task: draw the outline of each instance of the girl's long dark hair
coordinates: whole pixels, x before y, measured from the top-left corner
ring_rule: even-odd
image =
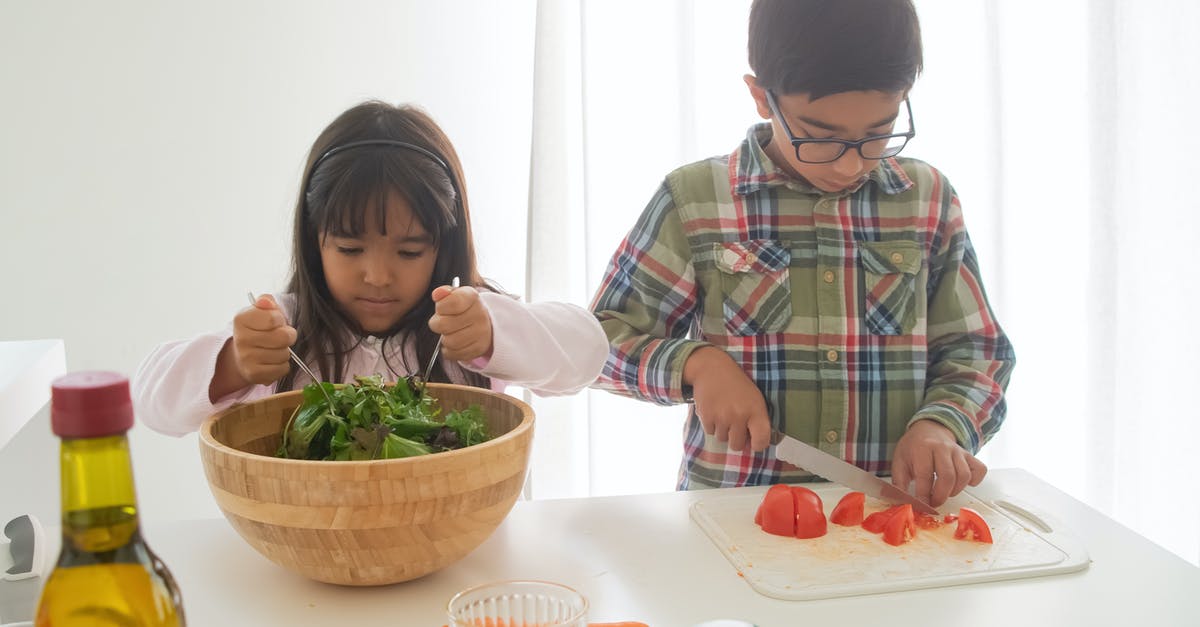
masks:
[[[360,235],[365,229],[367,211],[376,211],[377,224],[385,224],[387,194],[393,190],[404,198],[426,231],[431,234],[438,252],[430,285],[449,284],[456,275],[464,286],[489,289],[477,270],[465,185],[460,161],[448,137],[426,113],[416,108],[369,100],[344,112],[321,133],[310,150],[303,178],[308,184],[297,199],[294,224],[292,264],[287,290],[295,295],[296,307],[292,322],[299,334],[294,349],[303,359],[316,362],[319,376],[335,383],[345,379],[348,354],[363,340],[363,331],[337,308],[325,280],[320,252],[321,240],[329,234]],[[417,373],[428,363],[438,336],[426,324],[434,312],[433,300],[428,293],[383,339],[382,354],[388,355],[387,343],[414,336],[417,364],[388,364],[396,373]],[[320,158],[333,148],[364,140],[388,140],[416,145],[439,156],[451,172],[419,151],[392,145],[364,145]],[[291,390],[299,368],[294,364],[277,385],[277,390]],[[465,370],[468,385],[488,387],[487,377]],[[430,376],[431,381],[449,381],[447,374],[439,361]]]

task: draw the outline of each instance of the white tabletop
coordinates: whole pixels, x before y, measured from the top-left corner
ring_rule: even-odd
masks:
[[[969,625],[973,627],[1029,625],[1200,625],[1200,570],[1022,470],[994,470],[976,493],[1014,496],[1053,515],[1083,542],[1093,561],[1089,569],[1077,573],[931,589],[809,601],[780,601],[755,593],[689,517],[689,504],[712,492],[701,492],[519,502],[493,536],[460,562],[422,579],[386,587],[350,588],[312,582],[276,566],[250,548],[222,518],[150,525],[144,530],[148,543],[170,567],[181,587],[190,625],[377,625],[435,627],[444,624],[442,607],[456,591],[481,582],[514,578],[546,579],[572,585],[590,598],[590,621],[638,620],[655,627],[680,627],[715,618],[739,618],[765,627],[802,625]]]

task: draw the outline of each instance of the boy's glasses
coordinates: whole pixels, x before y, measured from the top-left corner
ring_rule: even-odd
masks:
[[[909,130],[905,133],[884,135],[867,137],[857,141],[851,141],[833,138],[799,138],[795,136],[779,109],[772,91],[766,90],[767,103],[774,115],[780,122],[794,148],[798,160],[805,163],[816,164],[830,163],[838,160],[852,146],[863,159],[878,160],[893,157],[900,153],[911,138],[915,136],[915,130],[909,98],[904,99],[909,121]]]

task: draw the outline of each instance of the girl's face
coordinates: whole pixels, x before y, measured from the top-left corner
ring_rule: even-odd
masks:
[[[358,323],[364,333],[377,334],[390,330],[429,293],[437,252],[432,236],[426,231],[405,199],[391,190],[386,199],[386,225],[378,223],[376,212],[368,208],[364,232],[359,237],[341,236],[329,233],[322,237],[320,250],[325,280],[339,310]]]

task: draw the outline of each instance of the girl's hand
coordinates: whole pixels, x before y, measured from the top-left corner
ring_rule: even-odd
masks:
[[[490,357],[493,349],[493,330],[490,315],[481,300],[478,292],[472,287],[453,288],[449,286],[440,286],[431,293],[435,304],[435,313],[430,319],[428,324],[431,330],[443,336],[441,351],[444,357],[462,362],[468,362],[481,357]]]
[[[738,451],[757,452],[769,447],[771,427],[763,394],[735,361],[720,349],[707,346],[698,349],[689,356],[684,368],[683,383],[692,385],[695,411],[707,433],[723,443],[727,441],[730,449]]]
[[[296,330],[288,324],[271,295],[259,296],[253,306],[238,312],[233,319],[233,337],[225,343],[218,355],[213,377],[209,387],[210,401],[215,403],[221,398],[255,384],[272,384],[288,372],[290,355],[287,349],[297,340]]]
[[[288,324],[282,312],[270,295],[259,296],[254,306],[242,310],[233,318],[232,354],[237,373],[248,384],[271,384],[286,375],[290,367],[290,355],[288,349],[297,339],[297,331]]]
[[[892,483],[906,492],[910,482],[915,480],[916,487],[915,496],[938,508],[951,496],[958,495],[967,485],[978,486],[987,472],[986,465],[959,446],[952,432],[934,420],[922,419],[913,423],[897,443],[892,463]]]

